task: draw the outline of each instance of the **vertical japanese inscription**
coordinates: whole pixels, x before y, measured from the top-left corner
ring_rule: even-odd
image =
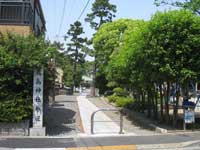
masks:
[[[43,127],[43,85],[44,73],[43,68],[39,69],[35,69],[34,72],[34,77],[33,84],[34,82],[33,89],[33,127]]]

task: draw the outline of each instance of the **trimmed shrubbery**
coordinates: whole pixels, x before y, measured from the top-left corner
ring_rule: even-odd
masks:
[[[15,35],[7,34],[9,35],[0,35],[0,122],[18,122],[26,119],[30,119],[32,114],[32,101],[33,79],[33,72],[34,68],[37,68],[44,65],[45,82],[44,80],[44,92],[47,93],[52,82],[52,74],[50,70],[50,59],[55,51],[53,47],[52,48],[45,42],[44,38],[36,38],[33,36],[24,37]]]
[[[109,102],[114,103],[115,103],[117,107],[128,107],[132,105],[133,105],[134,101],[135,100],[131,97],[127,95],[129,94],[121,88],[118,87],[118,88],[113,89],[114,94],[110,96],[107,97]]]
[[[114,95],[119,96],[127,96],[128,94],[125,90],[119,87],[113,89]]]

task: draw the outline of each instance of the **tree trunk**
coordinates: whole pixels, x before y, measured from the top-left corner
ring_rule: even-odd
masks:
[[[74,62],[73,71],[73,85],[74,91],[75,93],[76,85],[76,79],[77,65],[77,61],[78,57],[77,59],[78,54],[78,50],[76,47],[76,54]]]
[[[169,103],[168,102],[170,98],[170,94],[169,96],[170,92],[170,82],[167,82],[167,87],[166,94],[165,107],[165,120],[168,125],[169,121]]]
[[[154,100],[155,100],[154,97],[155,99],[154,94],[151,93],[151,107],[153,111],[153,116],[154,120],[156,116],[155,113],[156,113]],[[151,112],[152,112],[152,111],[151,110]]]
[[[140,93],[142,92],[138,91],[137,95],[138,103],[137,101],[138,105],[138,109],[137,107],[139,113],[140,111],[141,113],[141,108],[140,110],[141,106],[141,94]]]
[[[158,97],[157,93],[158,93],[157,89],[155,87],[155,92],[154,96],[155,100],[155,109],[154,118],[157,119],[158,117]]]
[[[145,91],[142,91],[142,113],[144,113],[145,107]]]
[[[77,68],[76,70],[77,66],[75,61],[73,71],[73,79],[74,83],[73,81],[74,89],[75,91],[76,84],[76,80],[75,82],[76,78],[76,72]]]
[[[150,91],[148,89],[147,93],[147,97],[148,105],[148,112],[147,117],[150,118],[151,116],[151,104]]]
[[[159,87],[160,99],[160,120],[163,121],[163,96],[162,89],[162,85],[160,83]]]
[[[96,82],[96,56],[94,62],[93,67],[93,71],[92,78],[91,91],[91,96],[94,97],[95,97],[96,93],[95,94]]]
[[[177,124],[178,114],[178,109],[179,97],[179,93],[180,93],[177,83],[176,84],[176,102],[174,108],[173,121],[173,125],[175,128]]]

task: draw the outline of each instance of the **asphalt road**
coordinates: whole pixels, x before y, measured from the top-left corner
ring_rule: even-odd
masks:
[[[167,144],[196,141],[200,139],[200,134],[198,133],[193,133],[191,134],[186,134],[168,135],[164,135],[144,136],[116,136],[96,137],[87,137],[59,138],[0,138],[0,148],[52,148],[60,148],[79,147],[85,147],[106,146],[111,146],[116,145],[114,146],[121,145],[133,145],[163,144]],[[192,143],[191,146],[200,148],[200,142],[195,142],[197,143]],[[191,145],[187,145],[188,148]]]

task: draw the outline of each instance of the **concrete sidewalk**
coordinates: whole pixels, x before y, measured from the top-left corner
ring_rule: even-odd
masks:
[[[77,96],[78,106],[79,104],[79,109],[81,117],[84,130],[85,133],[87,134],[91,134],[91,116],[93,112],[99,109],[98,107],[97,107],[89,101],[86,97],[87,96],[79,96],[78,98]],[[95,116],[95,121],[101,121],[99,122],[95,122],[94,125],[94,133],[97,134],[118,134],[120,130],[120,127],[108,117],[105,113],[101,112],[97,112]],[[102,121],[104,122],[101,122]]]
[[[71,96],[61,95],[57,95],[55,101],[52,106],[49,107],[46,116],[46,121],[47,135],[50,136],[64,136],[77,135],[82,132],[81,121],[77,103],[76,96]]]

